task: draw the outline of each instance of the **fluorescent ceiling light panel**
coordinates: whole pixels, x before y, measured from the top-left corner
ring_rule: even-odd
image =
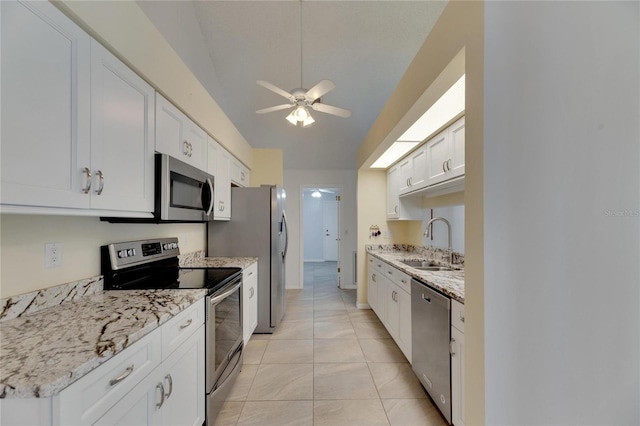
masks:
[[[421,142],[427,139],[451,119],[465,110],[465,75],[464,75],[452,86],[398,139],[404,141],[416,141]]]
[[[386,168],[404,155],[420,143],[421,142],[415,141],[396,141],[372,164],[371,168]]]

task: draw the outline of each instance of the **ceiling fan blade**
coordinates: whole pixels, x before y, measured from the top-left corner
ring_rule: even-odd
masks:
[[[329,80],[322,80],[306,92],[305,97],[311,102],[319,98],[335,88],[335,84]]]
[[[351,111],[345,109],[316,102],[312,106],[313,110],[338,116],[345,118],[351,117]]]
[[[272,84],[265,81],[259,80],[256,83],[262,86],[267,89],[272,91],[277,94],[287,99],[292,102],[295,102],[295,98],[288,92],[287,92]]]
[[[256,113],[261,114],[267,113],[271,112],[286,109],[291,108],[295,105],[289,104],[283,104],[279,105],[262,109],[256,111]]]

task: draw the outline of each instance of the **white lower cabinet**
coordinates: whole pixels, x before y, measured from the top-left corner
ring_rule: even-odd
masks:
[[[465,375],[464,364],[465,353],[464,330],[464,305],[452,299],[451,322],[452,322],[451,333],[451,386],[452,396],[451,400],[452,408],[452,421],[455,426],[463,426],[465,423],[465,416],[464,409],[465,405],[464,396],[464,379]]]
[[[257,326],[258,318],[258,303],[257,296],[258,274],[257,263],[254,263],[243,271],[243,336],[244,344],[246,345]]]
[[[0,400],[0,420],[1,424],[27,425],[202,425],[205,419],[205,356],[204,301],[200,300],[157,329],[142,338],[115,356],[76,381],[51,398],[5,399]],[[163,348],[173,348],[170,352],[163,353]],[[169,345],[164,344],[166,340],[170,340]]]
[[[377,315],[409,362],[411,362],[411,310],[410,277],[403,272],[370,255],[368,255],[368,295],[369,305]]]

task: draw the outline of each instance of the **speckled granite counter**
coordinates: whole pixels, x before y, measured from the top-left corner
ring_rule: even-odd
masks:
[[[114,291],[102,292],[0,323],[0,398],[42,398],[52,396],[129,346],[205,296],[206,290],[196,290]]]
[[[254,263],[258,261],[258,257],[194,257],[181,262],[181,267],[238,267],[244,269],[250,266]]]
[[[464,269],[452,271],[424,271],[413,268],[402,263],[403,260],[430,260],[428,256],[414,251],[394,250],[378,250],[374,248],[368,247],[367,252],[377,258],[388,263],[416,279],[464,304]]]

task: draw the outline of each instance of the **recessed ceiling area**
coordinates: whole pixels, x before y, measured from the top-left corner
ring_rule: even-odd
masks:
[[[155,2],[141,1],[139,5],[216,101],[253,148],[279,148],[283,150],[285,169],[355,169],[357,150],[446,5],[446,1],[183,1]],[[256,115],[256,110],[281,103],[282,98],[256,84],[256,80],[265,80],[287,91],[300,87],[309,89],[324,78],[335,83],[336,88],[322,97],[322,102],[350,110],[353,116],[345,118],[314,112],[315,123],[305,128],[289,124],[285,119],[291,110]],[[302,39],[300,39],[300,7],[302,7]],[[302,71],[300,52],[302,40]]]

